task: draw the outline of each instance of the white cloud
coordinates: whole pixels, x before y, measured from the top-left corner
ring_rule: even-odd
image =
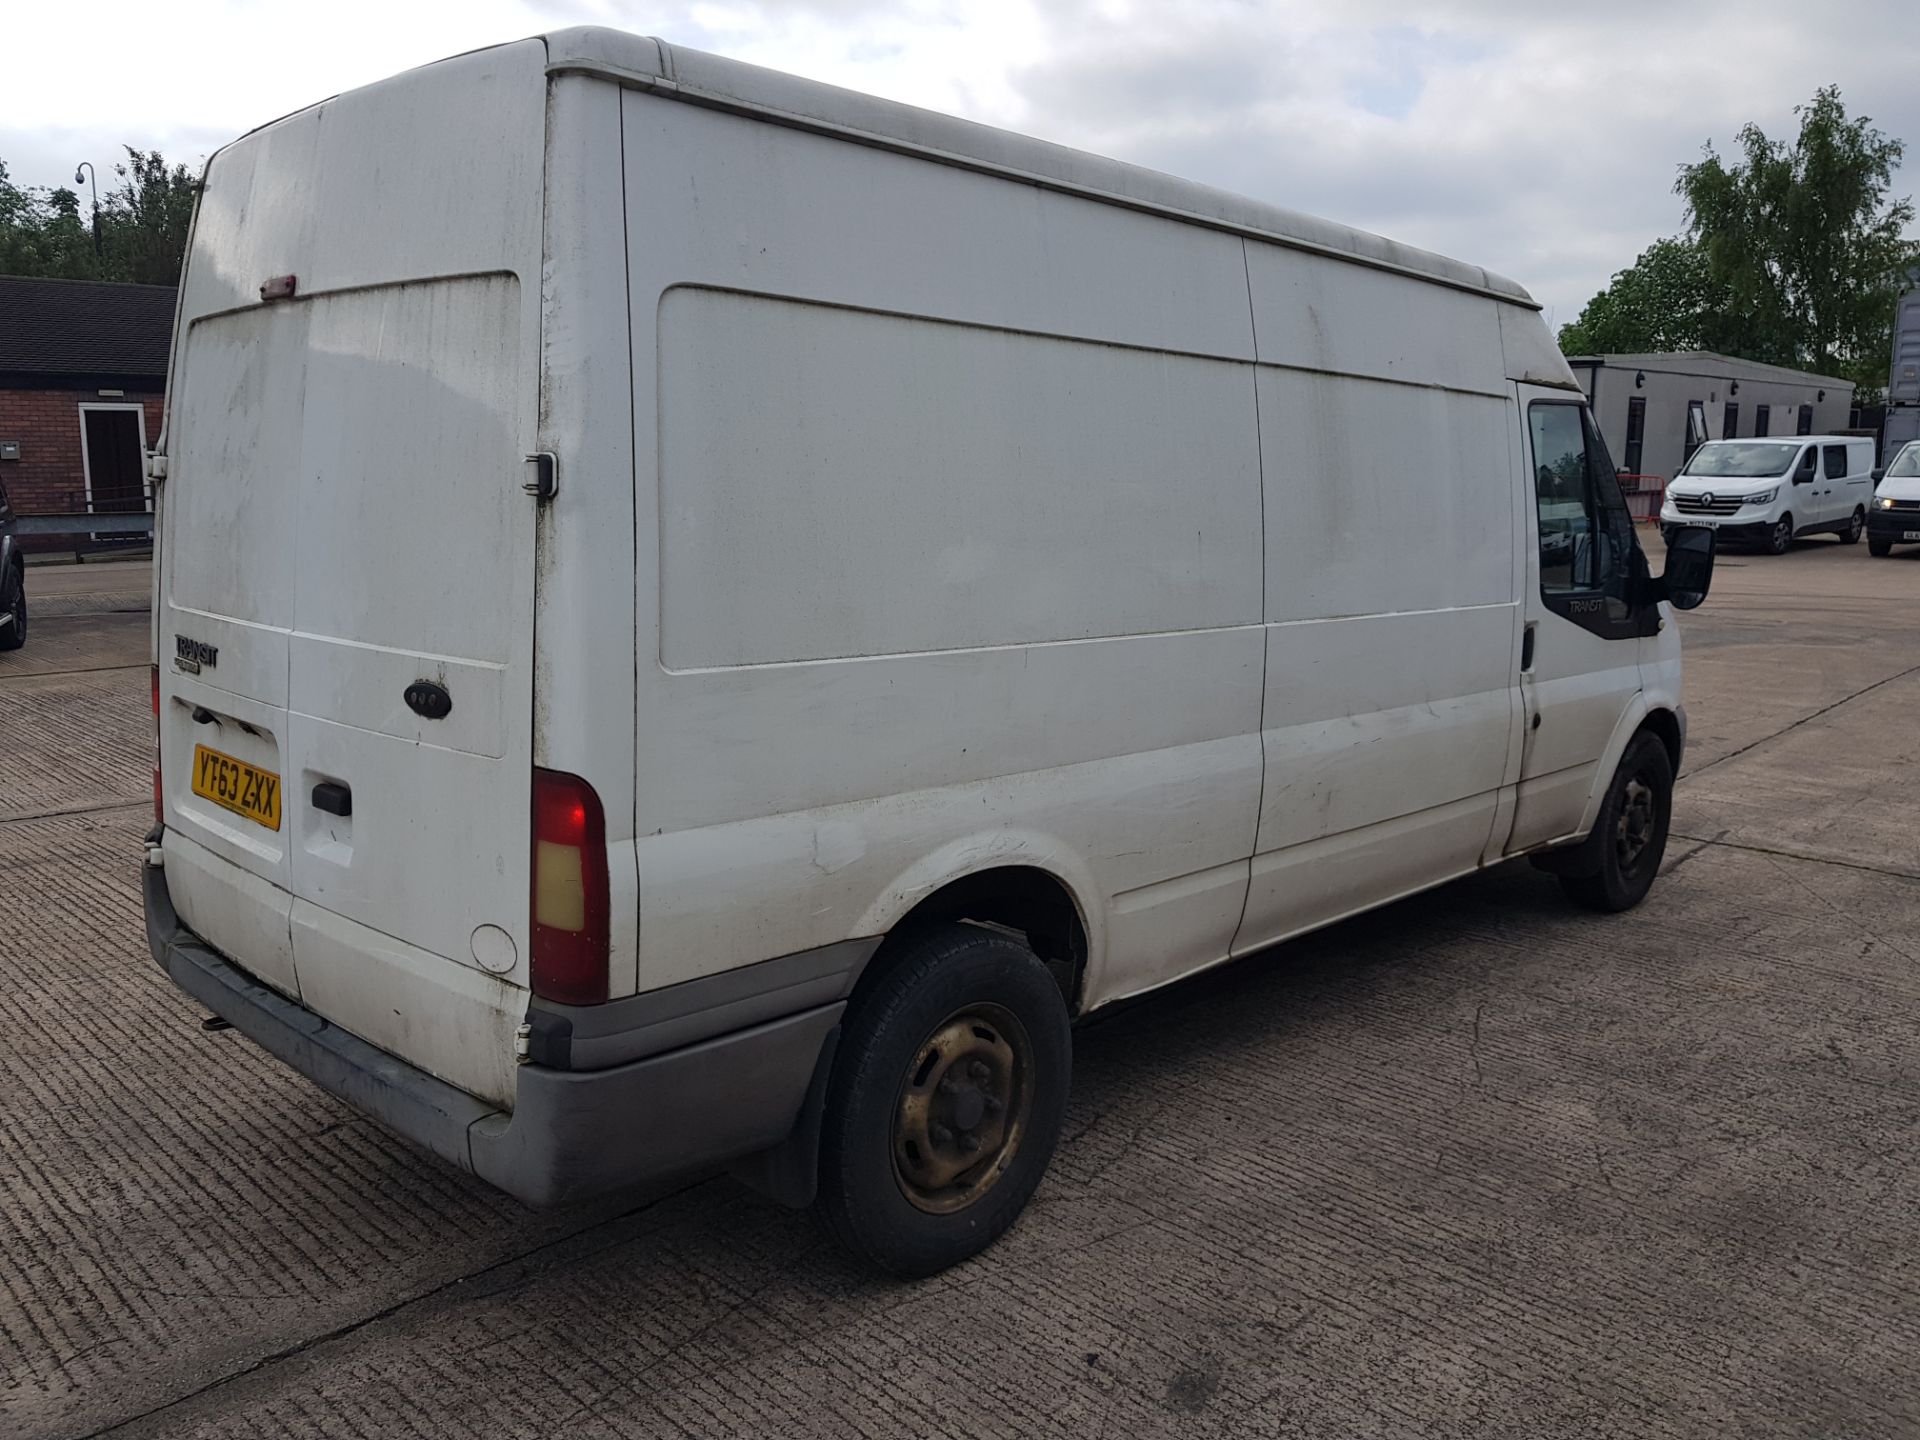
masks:
[[[1839,83],[1849,108],[1920,146],[1920,89],[1912,81],[1913,46],[1889,41],[1911,25],[1909,0],[1849,3],[1612,0],[1579,8],[1432,0],[1416,9],[1388,0],[1185,0],[1177,5],[1104,0],[673,0],[645,5],[614,0],[472,0],[443,4],[342,0],[306,6],[215,0],[90,5],[80,39],[70,11],[9,6],[0,48],[18,58],[0,92],[0,155],[23,183],[67,184],[78,159],[108,167],[124,141],[193,163],[226,138],[324,96],[451,53],[565,24],[615,25],[1133,160],[1485,264],[1523,282],[1563,320],[1649,241],[1682,225],[1672,178],[1710,136],[1724,152],[1745,120],[1789,136],[1793,109],[1822,84]]]

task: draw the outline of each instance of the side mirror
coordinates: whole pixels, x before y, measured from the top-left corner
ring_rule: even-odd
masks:
[[[1669,540],[1664,572],[1653,584],[1655,600],[1665,599],[1679,610],[1689,610],[1700,605],[1708,595],[1715,560],[1717,533],[1712,527],[1681,526],[1674,529]]]

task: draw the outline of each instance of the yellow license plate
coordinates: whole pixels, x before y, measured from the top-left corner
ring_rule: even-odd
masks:
[[[279,830],[281,823],[280,776],[201,745],[195,745],[192,789],[195,794],[275,831]]]

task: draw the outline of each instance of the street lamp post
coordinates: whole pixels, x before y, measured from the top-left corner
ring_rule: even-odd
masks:
[[[85,180],[91,185],[92,205],[92,232],[96,257],[99,258],[102,250],[97,189],[97,176],[91,162],[82,162],[76,167],[75,176],[76,186]]]

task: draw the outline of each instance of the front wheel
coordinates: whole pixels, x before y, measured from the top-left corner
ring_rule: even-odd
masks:
[[[1885,557],[1891,554],[1893,543],[1890,539],[1878,537],[1869,537],[1868,546],[1870,555],[1876,557]]]
[[[1864,509],[1857,507],[1850,519],[1847,526],[1840,534],[1841,543],[1849,545],[1856,544],[1860,539],[1866,527],[1866,517]]]
[[[25,643],[27,628],[27,611],[24,569],[18,565],[8,566],[6,576],[0,579],[0,616],[9,617],[9,623],[0,624],[0,651],[18,650]]]
[[[1620,912],[1639,904],[1650,888],[1662,861],[1670,823],[1673,771],[1665,746],[1654,735],[1642,732],[1629,744],[1605,797],[1589,841],[1592,868],[1581,874],[1560,874],[1560,881],[1567,894],[1583,906],[1605,912]]]
[[[855,1255],[881,1270],[905,1277],[928,1276],[981,1252],[1013,1224],[1040,1182],[1057,1143],[1069,1087],[1071,1044],[1066,1004],[1056,982],[1032,950],[1001,932],[963,924],[936,929],[906,942],[872,988],[856,996],[848,1009],[828,1089],[821,1139],[817,1209],[830,1231]]]
[[[1769,531],[1766,542],[1769,553],[1777,556],[1786,554],[1790,550],[1794,536],[1794,529],[1791,514],[1786,514],[1781,517]]]

